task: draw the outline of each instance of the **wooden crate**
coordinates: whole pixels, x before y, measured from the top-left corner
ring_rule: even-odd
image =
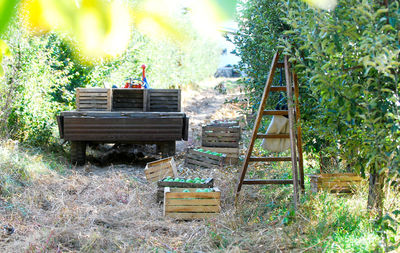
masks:
[[[86,110],[87,111],[111,111],[111,104],[112,96],[111,89],[103,88],[76,88],[76,107],[78,111]]]
[[[181,110],[181,90],[179,89],[149,89],[147,95],[147,110],[151,112],[180,112]]]
[[[241,131],[240,127],[237,121],[229,122],[224,122],[219,121],[206,125],[202,126],[202,146],[207,147],[225,147],[238,148],[240,139]]]
[[[146,111],[147,101],[147,91],[149,91],[145,89],[123,88],[120,88],[116,89],[112,89],[112,110],[115,111]]]
[[[226,155],[220,156],[209,154],[203,152],[197,151],[193,149],[189,149],[187,153],[186,152],[185,162],[185,166],[195,169],[196,168],[207,168],[218,167],[222,167],[225,161],[226,157]]]
[[[228,148],[210,147],[201,147],[202,149],[225,154],[226,156],[226,158],[224,164],[229,165],[237,165],[239,160],[239,148]]]
[[[147,164],[144,171],[146,176],[146,179],[150,182],[155,182],[169,176],[174,177],[178,177],[177,175],[177,171],[175,162],[173,158],[174,157],[170,157],[168,158],[167,158],[148,163]]]
[[[214,184],[214,182],[213,178],[207,178],[204,183],[197,183],[177,182],[170,182],[162,181],[165,179],[163,178],[157,182],[158,187],[157,194],[157,202],[163,202],[164,198],[164,189],[165,187],[176,188],[213,188]]]
[[[309,175],[310,179],[311,187],[311,192],[317,192],[321,190],[326,191],[333,193],[352,193],[356,187],[360,185],[362,178],[358,175],[354,173],[337,173],[333,174],[327,174]]]
[[[197,188],[193,188],[187,189],[191,192],[182,192],[186,189],[180,188],[175,188],[165,187],[164,192],[164,216],[178,219],[182,220],[203,219],[213,217],[219,213],[220,213],[221,207],[220,201],[221,195],[221,191],[217,188],[213,188],[214,192],[196,192]]]

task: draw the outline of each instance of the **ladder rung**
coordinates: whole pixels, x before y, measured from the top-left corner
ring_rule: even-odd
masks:
[[[243,182],[243,184],[277,184],[293,184],[293,180],[287,179],[272,179],[268,180],[262,179],[244,179]]]
[[[277,139],[284,138],[290,138],[290,135],[288,134],[257,134],[257,138],[262,139],[275,139],[279,138]]]
[[[271,92],[282,91],[286,91],[286,86],[271,86],[270,89]]]
[[[284,67],[284,63],[283,62],[279,62],[276,64],[277,68],[283,68]]]
[[[263,115],[288,115],[288,110],[264,110],[263,113]]]
[[[286,161],[291,161],[291,157],[250,157],[249,160],[251,162],[269,162]]]

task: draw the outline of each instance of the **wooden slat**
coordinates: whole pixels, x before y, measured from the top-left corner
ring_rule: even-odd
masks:
[[[166,206],[170,206],[179,205],[179,206],[188,205],[194,206],[203,205],[212,206],[212,205],[216,206],[220,204],[220,200],[218,199],[175,199],[167,198],[166,202]]]
[[[293,180],[289,179],[272,179],[268,180],[264,179],[244,179],[243,182],[243,184],[255,185],[256,184],[293,184]]]
[[[201,219],[206,219],[215,217],[218,214],[216,213],[173,213],[167,212],[169,213],[165,213],[166,218],[167,217],[184,220]]]
[[[286,92],[286,86],[271,86],[270,91],[273,92]]]
[[[264,112],[263,110],[263,115],[288,115],[288,111],[286,110],[265,110]]]
[[[176,206],[166,205],[165,208],[165,212],[204,212],[208,213],[213,212],[213,213],[220,212],[220,206],[218,205],[200,205],[188,206],[184,205],[180,206]]]
[[[174,198],[179,199],[186,198],[190,198],[209,199],[219,199],[220,197],[220,192],[188,192],[190,193],[182,192],[169,192],[171,193],[167,193],[167,198]]]
[[[287,161],[291,161],[291,157],[250,157],[249,160],[251,162],[272,162]]]
[[[260,139],[275,139],[286,138],[290,138],[289,134],[257,134],[257,138]]]

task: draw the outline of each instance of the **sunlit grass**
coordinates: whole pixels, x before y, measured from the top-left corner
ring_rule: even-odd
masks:
[[[17,192],[19,188],[31,183],[31,181],[39,178],[44,175],[57,175],[57,172],[63,172],[65,169],[65,164],[61,163],[63,159],[49,152],[44,152],[40,150],[32,148],[21,147],[18,142],[9,140],[9,141],[0,141],[0,195],[5,196],[9,196],[13,193]]]

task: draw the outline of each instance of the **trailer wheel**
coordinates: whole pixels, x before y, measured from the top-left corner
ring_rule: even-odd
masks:
[[[72,164],[81,165],[82,165],[85,163],[86,155],[86,142],[80,141],[71,141],[71,160]]]

